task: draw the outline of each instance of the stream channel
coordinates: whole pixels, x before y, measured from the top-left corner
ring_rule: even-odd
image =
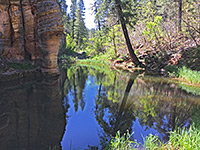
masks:
[[[22,81],[16,84],[13,82],[0,85],[0,150],[74,150],[72,149],[81,150],[98,147],[100,149],[119,131],[122,135],[128,132],[133,133],[131,139],[143,143],[143,139],[150,134],[156,135],[164,142],[168,140],[169,132],[177,127],[189,127],[192,123],[200,104],[200,88],[186,85],[182,83],[176,83],[167,78],[148,76],[138,73],[131,73],[95,67],[77,66],[72,66],[67,69],[63,69],[59,78],[48,78],[31,81]]]

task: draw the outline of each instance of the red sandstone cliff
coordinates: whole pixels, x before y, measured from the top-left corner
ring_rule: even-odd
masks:
[[[57,56],[58,52],[63,29],[62,20],[62,16],[58,5],[55,0],[0,0],[0,56],[4,58],[5,60],[15,62],[17,61],[28,60],[40,65],[43,71],[52,72],[57,72]]]

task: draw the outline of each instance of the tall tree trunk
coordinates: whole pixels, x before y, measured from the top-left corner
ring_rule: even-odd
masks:
[[[182,0],[177,1],[179,2],[179,6],[178,15],[178,31],[181,32],[182,30],[182,26],[181,28],[182,22]]]
[[[98,9],[97,0],[94,4],[94,14],[96,15],[98,13]],[[98,28],[98,30],[101,31],[101,23],[99,17],[97,20]]]
[[[74,38],[74,33],[75,23],[75,19],[73,19],[72,24],[72,36],[71,34],[72,38],[73,40]]]
[[[123,32],[126,42],[127,47],[132,61],[136,66],[145,67],[144,64],[141,63],[134,52],[134,51],[131,44],[127,29],[125,22],[125,21],[122,10],[121,5],[120,6],[121,1],[119,0],[114,0],[115,4],[115,6],[117,13],[118,17],[120,21]]]
[[[114,47],[115,57],[117,57],[117,48],[115,40],[116,38],[115,34],[115,30],[113,26],[113,40],[112,38]]]
[[[99,18],[98,21],[98,30],[101,31],[101,24]]]

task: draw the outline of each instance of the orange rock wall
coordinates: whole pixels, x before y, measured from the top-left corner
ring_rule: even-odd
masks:
[[[57,70],[57,56],[58,52],[63,29],[62,20],[62,16],[58,5],[55,0],[0,0],[0,56],[9,61],[15,62],[17,61],[30,60],[35,63],[40,65],[43,70],[49,72],[47,71],[56,72]]]

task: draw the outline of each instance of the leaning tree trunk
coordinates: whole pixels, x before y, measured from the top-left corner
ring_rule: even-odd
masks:
[[[144,64],[141,63],[134,52],[134,51],[131,44],[127,29],[125,22],[125,21],[122,10],[120,3],[121,3],[120,0],[114,0],[115,4],[115,6],[119,20],[120,20],[121,25],[125,39],[128,50],[132,61],[136,66],[145,67]]]

